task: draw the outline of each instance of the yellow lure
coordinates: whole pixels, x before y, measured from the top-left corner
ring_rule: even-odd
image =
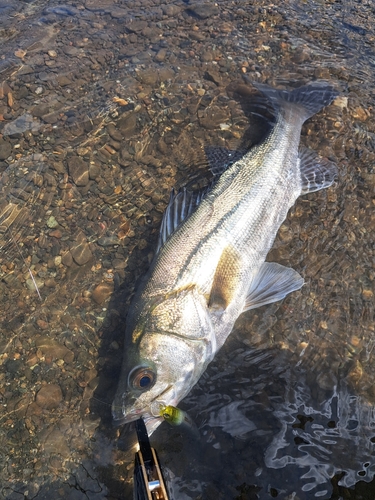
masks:
[[[160,410],[160,416],[161,416],[171,425],[176,426],[180,425],[185,422],[185,423],[189,423],[189,419],[187,418],[187,414],[182,410],[176,407],[169,405],[167,406],[161,406],[159,412]]]

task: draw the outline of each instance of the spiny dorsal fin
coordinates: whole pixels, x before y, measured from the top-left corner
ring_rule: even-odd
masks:
[[[233,150],[222,147],[207,146],[204,149],[211,173],[215,176],[219,176],[225,171],[233,164],[240,159],[246,154],[246,150]]]
[[[189,191],[184,187],[177,192],[173,189],[172,189],[169,202],[164,213],[161,225],[157,249],[157,254],[160,250],[170,236],[179,226],[194,210],[199,204],[209,189],[205,188],[196,192]]]

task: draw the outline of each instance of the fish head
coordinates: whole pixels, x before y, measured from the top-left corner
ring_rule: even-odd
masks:
[[[176,406],[187,394],[199,378],[214,355],[216,344],[212,326],[208,311],[206,298],[194,287],[188,288],[162,296],[154,297],[143,303],[142,312],[134,318],[131,314],[128,319],[124,360],[118,387],[112,407],[113,418],[121,423],[129,422],[142,417],[147,418],[156,417],[155,410],[163,406]]]

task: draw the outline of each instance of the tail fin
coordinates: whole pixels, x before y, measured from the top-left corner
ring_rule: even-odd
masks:
[[[302,111],[304,120],[306,120],[313,115],[332,102],[338,95],[338,93],[331,84],[323,81],[319,81],[291,90],[285,90],[275,89],[263,84],[256,83],[252,83],[252,85],[265,95],[277,109],[288,103],[300,107]]]

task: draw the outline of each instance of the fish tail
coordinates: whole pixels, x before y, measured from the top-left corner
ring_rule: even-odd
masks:
[[[323,81],[319,81],[291,90],[285,90],[275,89],[263,84],[251,83],[270,100],[276,109],[293,106],[299,108],[300,114],[304,122],[306,120],[331,103],[338,95],[338,93],[331,84]]]

